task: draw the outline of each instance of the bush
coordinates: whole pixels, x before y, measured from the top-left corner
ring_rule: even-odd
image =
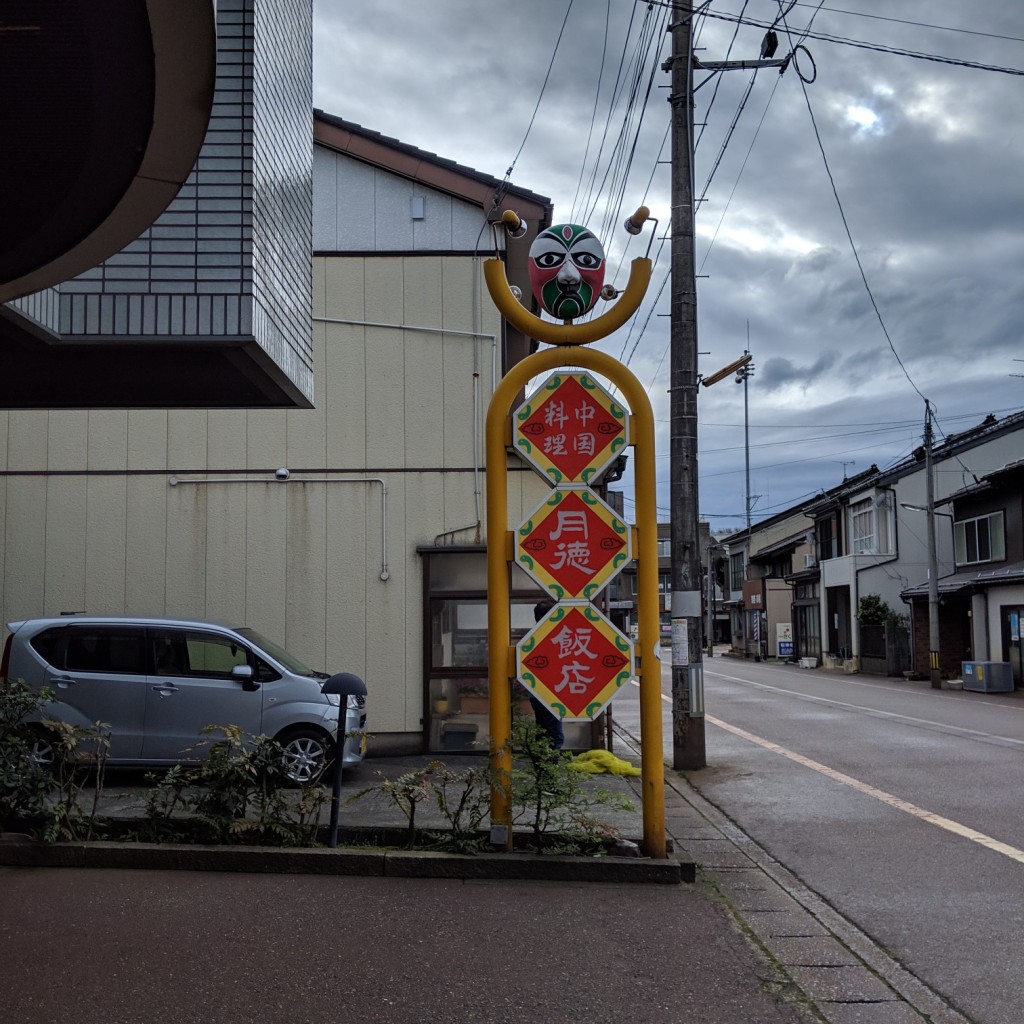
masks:
[[[32,691],[20,680],[0,682],[0,829],[15,819],[30,827],[41,821],[41,837],[47,841],[88,839],[93,837],[96,810],[101,793],[109,742],[109,729],[100,722],[89,728],[41,717],[52,698],[50,690]],[[83,812],[80,799],[91,776],[93,783],[93,799],[88,814]],[[40,755],[44,744],[50,756],[44,761]]]
[[[160,777],[152,773],[146,777],[155,784],[147,798],[144,824],[133,834],[137,840],[156,842],[244,843],[295,847],[316,845],[320,813],[328,798],[326,788],[316,783],[301,788],[297,801],[290,798],[293,787],[286,776],[281,745],[269,737],[248,735],[238,726],[207,726],[204,735],[224,734],[220,739],[203,741],[209,748],[205,759],[194,766],[176,765]]]
[[[40,716],[50,697],[48,692],[37,693],[29,690],[20,679],[0,683],[0,830],[4,830],[15,819],[42,817],[47,807],[47,799],[53,788],[53,779],[47,768],[34,757],[39,728],[27,720]]]

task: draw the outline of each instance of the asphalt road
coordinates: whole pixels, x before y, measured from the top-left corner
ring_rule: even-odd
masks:
[[[617,885],[59,869],[0,868],[0,1018],[7,1024],[338,1024],[532,1024],[551,1021],[579,1024],[803,1024],[810,1019],[779,995],[785,984],[732,922],[725,908],[694,886]]]
[[[846,676],[719,657],[705,661],[707,769],[686,773],[691,784],[750,837],[917,976],[977,1024],[1022,1024],[1024,1009],[1024,693],[1002,695],[930,690],[929,685],[865,676]],[[671,763],[672,741],[666,702],[664,745],[667,762]],[[628,720],[630,697],[623,696],[615,714]],[[670,667],[663,666],[663,692],[670,692]]]

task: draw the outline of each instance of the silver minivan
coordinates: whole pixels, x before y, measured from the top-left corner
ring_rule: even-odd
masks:
[[[333,758],[340,716],[344,768],[361,762],[365,749],[366,698],[325,695],[320,690],[328,675],[313,671],[288,652],[250,628],[197,620],[158,618],[100,617],[76,615],[11,622],[0,665],[0,680],[21,680],[36,692],[47,686],[55,696],[44,715],[81,727],[101,722],[111,726],[109,764],[125,766],[168,766],[196,759],[195,747],[205,726],[234,725],[253,735],[268,735],[282,744],[288,778],[297,784],[317,780]],[[40,733],[39,757],[47,757],[45,732]]]

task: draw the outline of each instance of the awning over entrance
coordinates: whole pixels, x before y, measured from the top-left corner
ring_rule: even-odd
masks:
[[[939,578],[938,583],[939,595],[957,593],[970,590],[977,591],[985,590],[992,587],[1024,583],[1024,560],[995,568],[966,571]],[[928,584],[926,582],[901,592],[901,597],[906,600],[928,596]]]

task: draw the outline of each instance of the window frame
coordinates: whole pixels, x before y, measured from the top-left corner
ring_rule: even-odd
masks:
[[[872,554],[877,553],[877,533],[876,510],[874,499],[870,496],[849,505],[850,537],[850,554]],[[869,530],[863,530],[866,524]]]
[[[953,521],[954,554],[955,566],[960,567],[1006,561],[1005,529],[1005,511],[1000,509],[992,512]],[[982,539],[979,524],[986,523],[985,538],[987,556],[982,557]],[[972,559],[970,548],[971,544],[970,527],[973,527],[974,556]]]

